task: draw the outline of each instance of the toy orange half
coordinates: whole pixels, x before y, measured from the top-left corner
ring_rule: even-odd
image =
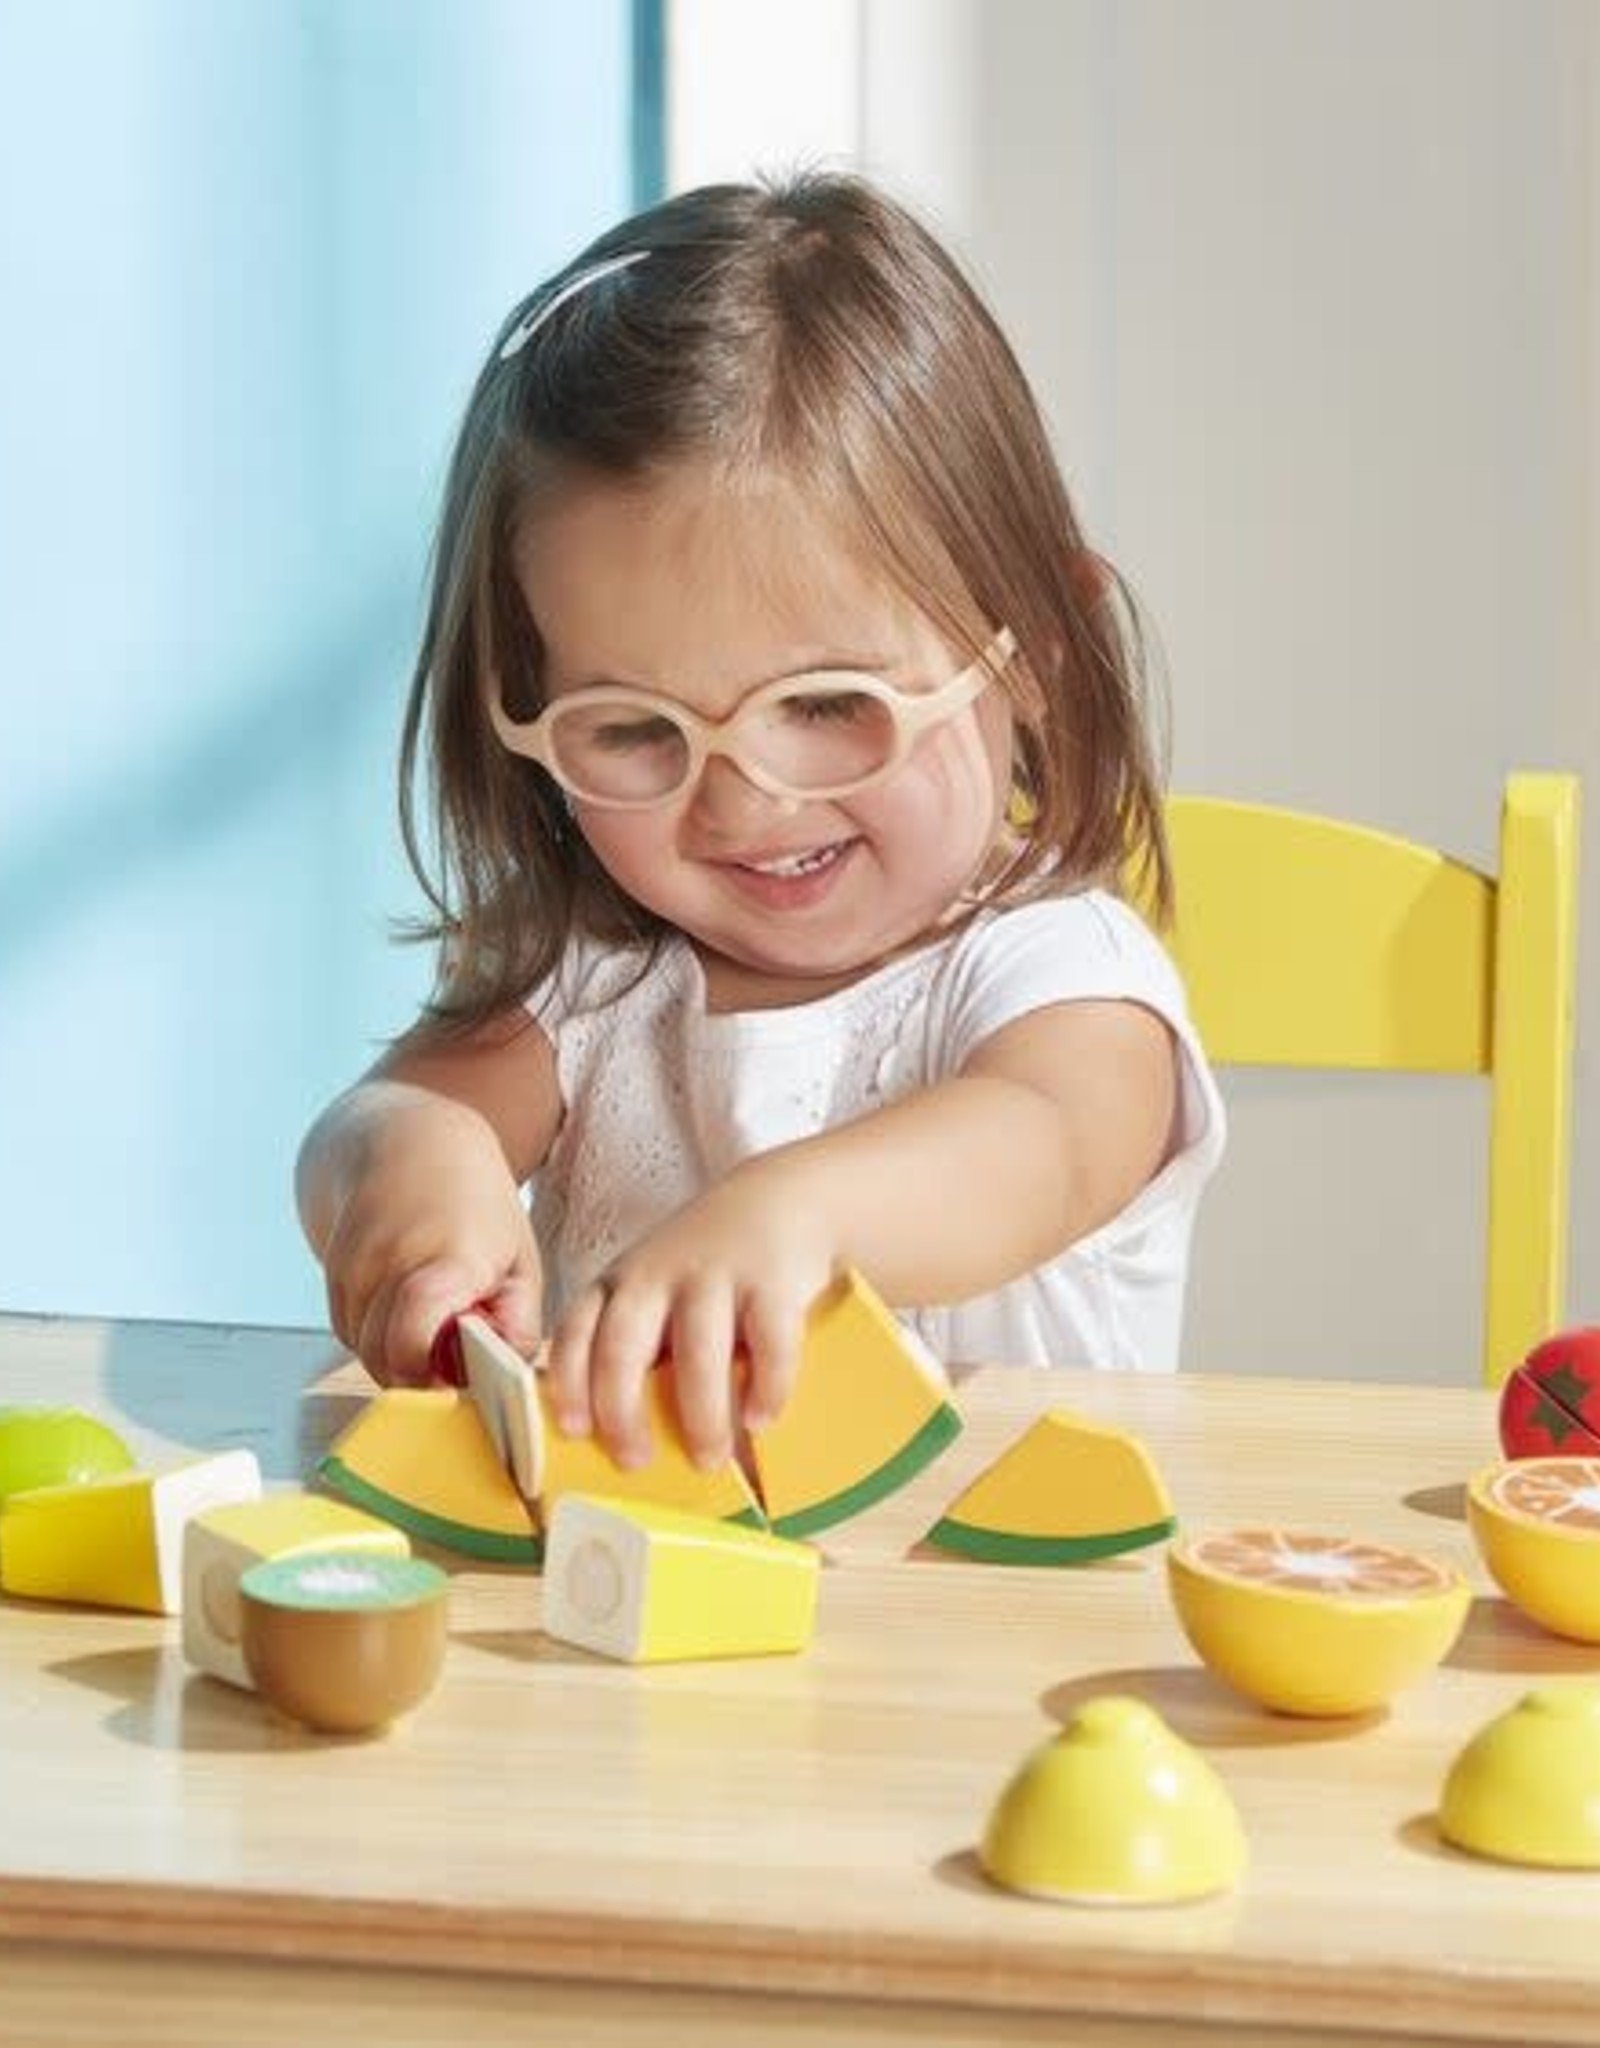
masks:
[[[1522,1458],[1486,1469],[1474,1477],[1468,1489],[1468,1519],[1477,1545],[1491,1576],[1517,1607],[1552,1632],[1586,1642],[1600,1642],[1600,1460],[1576,1457]]]
[[[1242,1693],[1281,1712],[1312,1716],[1348,1715],[1372,1710],[1441,1660],[1456,1639],[1469,1606],[1469,1588],[1455,1571],[1410,1551],[1356,1539],[1272,1529],[1242,1529],[1201,1536],[1175,1546],[1168,1554],[1169,1583],[1176,1612],[1191,1643],[1210,1669]]]

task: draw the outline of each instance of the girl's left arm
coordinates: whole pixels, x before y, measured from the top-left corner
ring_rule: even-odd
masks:
[[[729,1361],[736,1342],[751,1356],[743,1419],[754,1427],[778,1413],[793,1379],[805,1309],[842,1264],[857,1265],[892,1304],[936,1305],[987,1293],[1048,1260],[1116,1215],[1157,1172],[1170,1152],[1178,1101],[1177,1048],[1171,1028],[1153,1011],[1132,1001],[1074,1000],[1031,1011],[979,1044],[958,1074],[833,1130],[753,1157],[622,1256],[604,1283],[578,1298],[555,1337],[552,1388],[565,1426],[582,1431],[594,1423],[625,1462],[648,1454],[641,1432],[639,1388],[664,1343],[671,1348],[679,1416],[687,1443],[711,1465],[727,1457],[733,1432]]]
[[[958,1074],[831,1132],[750,1161],[833,1214],[841,1259],[859,1266],[892,1304],[934,1305],[982,1295],[1039,1266],[1117,1215],[1161,1167],[1170,1149],[1178,1100],[1178,1051],[1171,1029],[1154,1011],[1127,1001],[1073,1001],[1034,1011],[1001,1029],[975,1049]]]

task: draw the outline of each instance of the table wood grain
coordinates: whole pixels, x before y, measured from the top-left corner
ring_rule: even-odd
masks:
[[[800,1658],[630,1669],[563,1648],[540,1634],[537,1577],[452,1561],[451,1646],[441,1688],[411,1719],[378,1740],[318,1739],[184,1664],[173,1621],[0,1602],[0,2041],[298,2041],[329,2025],[381,2028],[384,2042],[692,2040],[1158,2043],[1468,2041],[1592,2043],[1600,2033],[1600,1875],[1521,1872],[1458,1855],[1439,1841],[1432,1817],[1446,1767],[1471,1731],[1546,1676],[1600,1670],[1600,1654],[1544,1635],[1491,1594],[1463,1526],[1463,1481],[1495,1454],[1492,1398],[1479,1390],[985,1369],[959,1376],[965,1435],[907,1489],[829,1537],[816,1643]],[[1478,1594],[1449,1663],[1382,1713],[1352,1723],[1292,1722],[1237,1700],[1199,1667],[1171,1615],[1159,1552],[1063,1573],[979,1566],[919,1552],[916,1540],[967,1478],[1044,1407],[1064,1405],[1138,1431],[1162,1467],[1188,1528],[1261,1521],[1403,1542],[1459,1564]],[[1208,1754],[1235,1793],[1252,1847],[1249,1876],[1234,1895],[1175,1909],[1066,1908],[1004,1896],[981,1878],[974,1851],[989,1806],[1017,1761],[1093,1693],[1135,1692]],[[0,1318],[0,1402],[78,1402],[117,1422],[146,1461],[247,1443],[274,1485],[296,1482],[365,1395],[365,1377],[313,1333]]]

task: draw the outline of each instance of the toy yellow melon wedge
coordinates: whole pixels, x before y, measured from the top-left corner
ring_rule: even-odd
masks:
[[[808,1317],[795,1389],[777,1421],[751,1436],[757,1480],[769,1521],[777,1533],[798,1538],[832,1526],[892,1493],[941,1453],[962,1428],[942,1368],[913,1334],[901,1325],[858,1272],[847,1271],[819,1298]]]
[[[942,1549],[983,1562],[1024,1565],[1075,1565],[1159,1542],[1172,1535],[1176,1526],[1170,1497],[1148,1453],[1135,1438],[1061,1409],[1044,1413],[948,1507],[926,1539]]]
[[[375,1396],[320,1462],[319,1475],[324,1484],[350,1502],[442,1548],[487,1561],[537,1565],[542,1556],[542,1538],[525,1503],[498,1457],[471,1398],[454,1388],[389,1389]]]
[[[598,1437],[568,1438],[555,1423],[543,1373],[534,1370],[485,1319],[468,1314],[458,1321],[468,1388],[485,1416],[486,1427],[526,1498],[537,1499],[542,1520],[548,1527],[555,1503],[568,1493],[601,1493],[613,1499],[644,1501],[692,1515],[764,1529],[765,1517],[740,1467],[732,1460],[709,1473],[696,1466],[683,1446],[671,1393],[669,1367],[648,1373],[642,1392],[643,1415],[654,1451],[648,1464],[635,1468],[618,1467]]]

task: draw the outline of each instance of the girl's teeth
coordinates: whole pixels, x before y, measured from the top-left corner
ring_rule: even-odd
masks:
[[[833,861],[841,850],[837,847],[827,847],[812,853],[772,862],[751,864],[753,871],[778,876],[792,876],[811,872]]]

